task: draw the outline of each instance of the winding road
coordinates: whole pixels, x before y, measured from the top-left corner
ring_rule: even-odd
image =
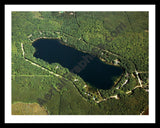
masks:
[[[138,82],[139,80],[140,87],[142,87],[142,84],[140,78],[139,78],[137,70],[135,70],[135,72],[137,76]]]
[[[25,53],[23,43],[21,43],[22,54],[24,59],[26,59],[24,60],[35,66],[42,69],[43,70],[44,70],[53,75],[57,77],[62,78],[69,81],[73,83],[74,86],[78,91],[81,97],[86,101],[87,101],[87,99],[83,97],[79,90],[73,82],[73,81],[67,79],[60,75],[53,72],[46,68],[41,66],[42,65],[37,64],[34,62],[33,62],[25,57]],[[125,93],[128,94],[132,93],[133,90],[139,87],[143,88],[141,87],[143,87],[140,79],[138,75],[138,73],[146,73],[145,71],[141,72],[138,72],[135,68],[135,72],[139,83],[140,85],[141,86],[137,86],[132,90],[131,90],[128,92]],[[106,52],[117,57],[121,57],[121,56],[116,54],[104,49],[102,49],[93,45],[91,46],[94,46],[96,48]],[[113,98],[118,99],[120,98],[116,95],[112,96],[111,95],[108,99]],[[96,101],[94,102],[99,103],[108,100],[106,99],[104,99],[100,101]],[[77,38],[76,39],[78,38],[74,37],[73,36],[66,33],[62,33],[73,38]],[[89,43],[82,39],[81,37],[81,39],[84,43],[88,44]],[[126,84],[128,81],[125,82],[125,83]]]
[[[62,79],[64,79],[71,82],[75,88],[76,88],[79,93],[79,94],[82,98],[83,99],[86,101],[88,100],[84,98],[74,83],[74,81],[69,80],[62,76],[53,72],[48,69],[41,66],[40,65],[33,62],[25,57],[25,53],[23,43],[21,43],[22,54],[24,59],[26,59],[24,60],[35,66],[42,69],[43,70],[44,70],[53,75]],[[24,74],[23,76],[25,76]],[[45,76],[46,76],[46,75],[45,74]]]
[[[83,96],[80,92],[76,86],[73,82],[73,81],[67,79],[60,75],[55,73],[44,67],[43,67],[40,65],[26,58],[25,55],[24,46],[22,42],[21,44],[21,48],[23,57],[26,62],[28,62],[33,65],[37,67],[42,69],[42,70],[46,71],[51,74],[62,79],[62,78],[66,80],[71,82],[73,85],[78,91],[81,97],[86,101],[87,101],[87,99],[83,97]],[[141,71],[138,72],[135,68],[135,70],[136,76],[138,80],[139,84],[139,86],[137,86],[132,90],[125,93],[127,94],[132,93],[133,90],[139,87],[141,87],[142,89],[143,86],[141,82],[141,79],[140,79],[138,74],[141,73],[149,73],[146,71],[139,72]],[[111,55],[113,55],[117,57],[121,57],[121,56],[116,54],[104,49],[102,49],[96,46],[92,45],[93,46],[99,50],[99,49],[108,53]],[[116,95],[112,96],[111,95],[108,99],[113,98],[117,99],[118,101],[119,97]],[[78,38],[83,41],[85,43],[91,45],[90,43],[86,42],[83,38],[83,37]],[[96,101],[94,102],[99,103],[108,100],[106,99],[104,99],[100,101]],[[65,34],[73,38],[75,38],[78,40],[76,37],[73,37],[73,36],[66,33],[62,33]],[[79,25],[77,20],[76,22],[77,22],[78,26],[80,26],[80,23]],[[75,14],[76,21],[77,19],[76,15]],[[124,81],[127,82],[123,84],[125,84],[129,81]],[[24,75],[22,76],[26,76],[28,75]],[[32,74],[31,76],[33,76]]]
[[[31,64],[37,67],[41,68],[41,69],[46,71],[53,75],[58,76],[56,77],[62,78],[62,76],[51,71],[46,68],[43,67],[38,64],[35,63],[31,61],[25,57],[25,53],[23,43],[21,43],[21,46],[23,57],[25,60],[26,61],[27,61]]]

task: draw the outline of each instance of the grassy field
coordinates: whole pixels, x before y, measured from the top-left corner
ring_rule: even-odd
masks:
[[[40,107],[40,105],[36,103],[23,103],[19,102],[19,103],[12,104],[12,115],[48,115],[47,110],[46,111],[44,107]]]

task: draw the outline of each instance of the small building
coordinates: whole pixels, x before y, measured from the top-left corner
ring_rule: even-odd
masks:
[[[119,86],[115,89],[119,89],[120,87]]]
[[[56,66],[55,69],[58,69],[59,67],[60,66]]]
[[[130,74],[126,73],[125,77],[128,77],[129,75]]]
[[[75,82],[79,80],[78,79],[74,79]]]
[[[121,62],[117,59],[115,59],[114,62],[115,65],[117,65]]]
[[[74,15],[74,13],[72,12],[70,13],[68,14],[70,15]]]
[[[149,89],[145,89],[146,92],[149,92]]]
[[[40,35],[42,35],[42,33],[43,32],[39,31]]]
[[[84,88],[88,87],[86,86],[88,85],[84,85]]]
[[[33,35],[31,34],[27,37],[29,38]]]

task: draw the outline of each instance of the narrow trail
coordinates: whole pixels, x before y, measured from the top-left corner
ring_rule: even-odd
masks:
[[[47,71],[48,72],[53,75],[58,76],[56,77],[62,78],[62,76],[51,71],[46,68],[43,67],[38,64],[35,63],[26,58],[25,55],[23,43],[21,43],[21,46],[23,57],[25,60],[26,61],[35,66],[42,69],[43,70]]]
[[[130,60],[127,60],[134,64],[136,76],[138,76],[136,78],[138,79],[139,85],[140,86],[137,86],[133,89],[125,93],[128,94],[129,94],[133,92],[133,90],[136,90],[134,89],[141,87],[139,88],[143,88],[141,81],[141,79],[140,79],[138,74],[141,73],[148,73],[148,71],[137,71],[134,63]],[[112,52],[105,49],[102,49],[96,46],[92,45],[93,46],[95,46],[93,47],[99,50],[102,50],[102,52],[105,52],[111,55],[118,57],[123,57]],[[106,101],[106,100],[114,98],[118,100],[120,98],[116,95],[112,96],[109,96],[111,97],[104,99],[100,101],[95,101],[96,103],[100,103]],[[80,36],[82,37],[78,38],[84,42],[83,43],[91,45],[91,44],[84,40],[83,35]],[[77,25],[80,27],[80,25],[77,20],[77,16],[75,13],[75,17]],[[78,39],[75,37],[73,37],[73,36],[66,33],[65,32],[66,35],[71,37],[75,39]],[[131,25],[130,19],[129,18],[127,13],[125,11],[125,15],[126,14],[130,24]],[[126,83],[127,85],[128,80],[126,80],[123,85],[123,87]],[[133,27],[131,26],[131,27],[134,33],[135,33]],[[144,112],[140,113],[140,116],[142,113]]]
[[[76,89],[79,93],[79,94],[82,98],[83,99],[86,101],[88,100],[84,98],[81,94],[76,86],[73,81],[67,79],[62,76],[51,71],[46,68],[45,68],[40,65],[33,62],[25,57],[25,53],[23,43],[21,43],[21,46],[23,57],[25,60],[26,61],[35,66],[42,69],[43,70],[44,70],[53,75],[62,79],[64,79],[72,83],[72,84]],[[23,76],[28,76],[26,75],[20,75]],[[35,76],[34,74],[33,76]],[[45,76],[46,76],[46,75],[45,74]],[[48,76],[49,76],[49,75],[48,74]]]
[[[111,96],[109,98],[105,98],[105,99],[99,101],[95,101],[96,103],[100,103],[106,101],[110,99],[114,99],[118,100],[121,99],[117,96],[119,95],[115,95]]]
[[[53,72],[46,68],[41,66],[42,65],[37,64],[34,62],[33,62],[25,57],[25,53],[23,43],[21,43],[21,46],[23,57],[25,60],[26,61],[27,61],[31,64],[37,67],[42,69],[43,70],[47,71],[49,73],[62,79],[64,79],[71,82],[73,85],[77,90],[82,98],[83,99],[86,101],[87,101],[87,99],[83,97],[79,90],[76,86],[73,81],[67,79],[60,75]],[[145,71],[140,71],[138,72],[135,68],[135,71],[138,81],[140,85],[141,86],[136,86],[132,91],[131,89],[128,93],[127,91],[126,94],[132,93],[133,90],[139,87],[143,88],[141,87],[143,87],[140,79],[138,75],[138,73],[148,73]],[[116,95],[112,95],[114,96],[110,96],[109,98],[104,99],[100,101],[95,101],[95,103],[100,103],[105,101],[109,99],[113,99],[114,98],[118,100],[120,98]],[[111,52],[107,50],[102,49],[98,47],[94,46],[96,48],[106,52],[117,57],[121,57],[121,56]],[[73,35],[69,35],[65,33],[62,34],[65,34],[72,37],[73,38],[77,38],[72,36]],[[88,43],[82,39],[84,38],[80,39],[85,43]]]
[[[82,95],[76,86],[73,82],[74,81],[69,80],[62,76],[53,72],[46,68],[30,60],[25,57],[25,53],[23,43],[21,43],[22,54],[25,61],[28,62],[33,65],[37,67],[42,69],[42,70],[46,71],[51,74],[62,79],[64,79],[72,83],[75,88],[76,88],[79,93],[79,94],[82,98],[83,99],[87,101],[87,99],[82,96]],[[149,73],[146,71],[138,71],[135,69],[136,76],[138,80],[139,84],[139,86],[137,86],[132,90],[127,92],[126,93],[126,94],[131,93],[132,93],[133,90],[137,88],[139,87],[142,88],[143,86],[141,82],[141,79],[140,79],[138,74],[141,73]],[[117,57],[123,57],[120,55],[118,55],[107,50],[100,48],[96,46],[92,45],[92,46],[93,46],[99,50],[99,49],[110,54],[111,55],[113,55]],[[120,98],[116,95],[112,95],[114,96],[110,96],[109,98],[104,99],[100,101],[95,101],[95,103],[98,103],[106,101],[109,99],[113,99],[114,98],[118,100]],[[36,76],[41,77],[46,77],[48,76],[46,75],[11,75],[14,76],[23,76],[32,77]],[[75,18],[78,26],[80,27],[80,25],[77,20],[77,16],[76,18],[77,15],[75,15]],[[82,39],[84,38],[80,38],[80,40],[84,41],[83,42],[88,44],[91,45],[91,44],[87,42],[84,40]],[[78,40],[77,38],[72,36],[73,35],[69,35],[65,33],[67,35],[73,38],[76,38]],[[142,115],[144,111],[143,111],[139,114]],[[51,76],[49,75],[48,75],[49,78]],[[61,103],[61,98],[60,101]],[[130,61],[129,59],[128,61]],[[60,110],[59,111],[60,113]]]
[[[143,87],[140,79],[138,75],[138,73],[147,73],[147,71],[140,71],[138,72],[135,67],[135,72],[139,83],[140,85],[141,86],[137,86],[132,90],[130,91],[132,91],[138,87]],[[101,50],[110,54],[111,55],[113,55],[117,57],[123,57],[121,56],[116,54],[104,49],[102,49],[96,46],[92,45],[94,48],[98,48],[96,49]],[[91,44],[87,42],[83,39],[83,35],[81,38],[81,40],[86,44],[87,44],[91,45]],[[63,34],[67,34],[65,35],[69,36],[73,38],[77,39],[77,38],[70,35],[66,33]],[[131,62],[133,61],[129,60],[127,60]],[[128,94],[128,93],[127,92],[127,94]]]
[[[81,93],[80,94],[79,90],[73,82],[73,81],[67,79],[62,76],[51,71],[46,68],[43,67],[38,64],[35,63],[25,57],[25,53],[23,43],[21,43],[21,46],[23,57],[25,60],[26,61],[35,66],[42,69],[43,70],[47,71],[49,73],[58,77],[62,79],[64,79],[71,82],[79,93],[79,94],[82,98],[83,99],[87,102],[87,99],[83,97]],[[48,75],[18,75],[21,76],[31,76],[29,77],[38,76],[45,76],[45,77]],[[110,99],[112,98],[119,99],[117,96],[117,95],[113,96],[109,96],[111,97],[107,99]],[[108,100],[106,99],[105,99],[101,101],[96,101],[94,102],[99,103]],[[18,76],[16,75],[11,75],[14,76]]]
[[[139,78],[137,70],[135,70],[135,72],[137,76],[138,82],[139,80],[140,87],[142,87],[142,84],[140,78]]]
[[[105,49],[100,48],[94,45],[92,45],[94,48],[98,48],[96,49],[101,50],[110,54],[111,55],[113,55],[117,57],[120,57],[125,58],[112,52]],[[139,87],[143,87],[141,81],[141,80],[138,75],[138,73],[148,73],[148,71],[137,71],[135,66],[135,72],[137,76],[138,81],[140,85],[141,86],[136,86],[136,88]],[[127,13],[128,12],[124,12],[127,17],[128,20],[130,25],[133,32],[135,33],[135,32],[132,25],[129,17]],[[87,44],[91,45],[91,44],[86,41],[83,37],[83,35],[81,35],[80,39],[86,44]],[[80,25],[77,20],[77,16],[75,12],[74,16],[77,24],[80,28]],[[77,38],[73,36],[66,33],[65,34],[73,38],[77,39]],[[134,64],[134,66],[136,65],[132,62],[133,61],[126,59],[129,61]]]

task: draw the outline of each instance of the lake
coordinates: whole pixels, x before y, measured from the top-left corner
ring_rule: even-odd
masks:
[[[36,50],[34,54],[34,57],[39,58],[51,64],[51,63],[55,63],[55,62],[60,64],[64,67],[69,69],[72,72],[78,75],[86,82],[90,84],[90,85],[99,89],[109,89],[114,85],[114,81],[123,73],[123,70],[119,67],[107,64],[106,64],[103,62],[98,58],[87,53],[82,52],[75,49],[71,47],[64,45],[57,39],[39,39],[32,43]]]

